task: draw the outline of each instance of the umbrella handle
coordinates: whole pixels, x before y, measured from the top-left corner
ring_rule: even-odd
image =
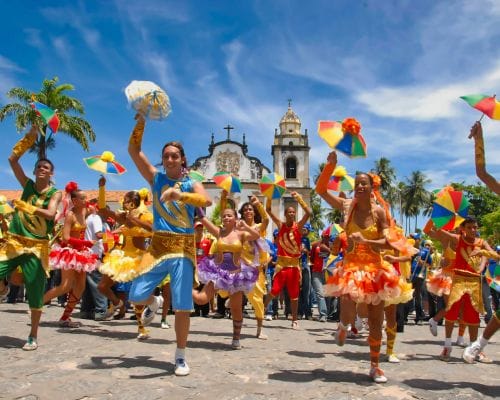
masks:
[[[481,121],[483,118],[485,114],[483,113],[480,118],[477,122],[481,122]],[[471,139],[472,138],[472,134],[473,133],[469,134],[468,139]]]

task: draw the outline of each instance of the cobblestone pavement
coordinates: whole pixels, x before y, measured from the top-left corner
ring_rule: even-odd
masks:
[[[290,330],[290,321],[282,319],[266,322],[267,341],[254,338],[256,324],[253,318],[245,319],[242,331],[242,350],[230,349],[232,325],[230,319],[192,318],[187,359],[192,373],[186,377],[177,377],[173,375],[175,343],[174,329],[159,329],[159,315],[151,327],[151,338],[144,342],[137,341],[135,321],[125,320],[100,322],[80,320],[84,325],[77,329],[61,329],[56,322],[62,310],[55,306],[45,307],[39,334],[39,349],[31,352],[20,350],[29,331],[27,304],[0,304],[0,398],[5,399],[219,399],[478,399],[500,396],[500,347],[498,343],[490,343],[486,350],[493,363],[468,365],[461,360],[462,348],[454,347],[451,361],[447,363],[438,360],[444,332],[440,326],[438,338],[431,337],[427,326],[408,325],[396,340],[396,351],[402,360],[400,364],[381,363],[390,381],[383,385],[373,384],[368,377],[369,362],[366,335],[357,339],[348,339],[344,347],[336,347],[333,335],[336,323],[300,320],[300,331]]]

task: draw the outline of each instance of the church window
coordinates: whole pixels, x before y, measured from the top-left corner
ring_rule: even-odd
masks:
[[[286,173],[285,179],[296,179],[297,177],[297,162],[295,158],[290,157],[286,160],[285,165],[285,175]]]

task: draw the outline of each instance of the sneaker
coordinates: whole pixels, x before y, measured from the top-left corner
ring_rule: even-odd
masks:
[[[59,326],[62,328],[78,328],[82,326],[83,325],[79,322],[72,321],[71,319],[66,319],[68,320],[59,320]]]
[[[26,343],[23,345],[22,349],[26,351],[32,351],[37,349],[37,347],[38,347],[36,338],[29,336]]]
[[[154,296],[154,299],[152,303],[146,307],[145,308],[142,314],[142,318],[143,324],[144,326],[148,326],[153,320],[157,311],[161,306],[163,301],[162,302],[162,297],[158,296]]]
[[[95,317],[94,320],[97,321],[105,321],[109,319],[107,316],[107,312],[103,312],[105,313],[95,313]]]
[[[348,329],[339,323],[339,325],[337,329],[335,337],[336,339],[336,343],[338,346],[342,346],[344,345],[348,330]]]
[[[400,359],[394,354],[391,354],[387,356],[387,361],[390,363],[400,363]]]
[[[164,329],[169,329],[170,327],[170,326],[166,320],[167,319],[162,319],[161,322],[161,328]]]
[[[439,354],[439,359],[446,362],[450,361],[451,354],[452,348],[450,347],[443,347],[443,349],[440,355]]]
[[[271,315],[266,315],[265,318],[266,321],[271,321],[273,320],[273,316]]]
[[[357,333],[362,331],[364,327],[364,323],[363,319],[358,316],[357,315],[355,321],[354,325],[354,329],[356,329],[356,333],[355,331],[356,335]]]
[[[234,339],[233,339],[231,344],[231,348],[234,350],[241,350],[242,347],[240,343],[240,340]]]
[[[463,352],[462,357],[466,363],[473,364],[476,359],[479,355],[480,351],[480,348],[479,343],[475,342],[469,346],[465,348]]]
[[[432,318],[430,319],[429,320],[429,329],[431,333],[433,336],[437,336],[438,332],[437,331],[438,323]]]
[[[216,312],[212,315],[212,318],[216,319],[220,319],[224,318],[224,315],[220,313]]]
[[[478,352],[480,353],[476,356],[475,360],[480,363],[491,364],[493,361],[482,352]]]
[[[146,340],[150,338],[149,331],[145,329],[142,330],[138,332],[137,340],[141,341]]]
[[[456,345],[464,348],[467,347],[467,344],[462,336],[458,336],[457,338]]]
[[[299,330],[300,328],[297,320],[293,321],[292,322],[291,328],[294,330]]]
[[[384,373],[380,368],[376,367],[372,367],[369,374],[370,378],[376,383],[385,383],[387,382],[387,378],[385,377]]]
[[[319,318],[319,322],[325,322],[327,321],[327,317],[326,316],[322,316]]]
[[[111,319],[115,314],[117,311],[118,313],[122,306],[123,308],[123,302],[120,298],[118,305],[115,306],[111,301],[106,312],[104,316],[106,320]]]
[[[186,359],[181,358],[177,358],[175,362],[175,368],[174,372],[176,376],[185,376],[189,375],[190,371],[190,369],[188,365],[185,360]]]

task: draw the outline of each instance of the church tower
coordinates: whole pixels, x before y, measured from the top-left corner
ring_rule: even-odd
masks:
[[[291,100],[289,100],[287,111],[281,119],[279,126],[279,131],[275,128],[274,141],[271,152],[273,159],[273,166],[274,172],[284,177],[287,185],[287,192],[283,198],[279,208],[279,215],[283,216],[285,209],[289,206],[297,207],[297,204],[289,194],[292,190],[298,192],[309,205],[310,203],[309,151],[307,128],[303,134],[301,131],[301,120],[291,108]],[[298,220],[303,214],[298,206]]]

